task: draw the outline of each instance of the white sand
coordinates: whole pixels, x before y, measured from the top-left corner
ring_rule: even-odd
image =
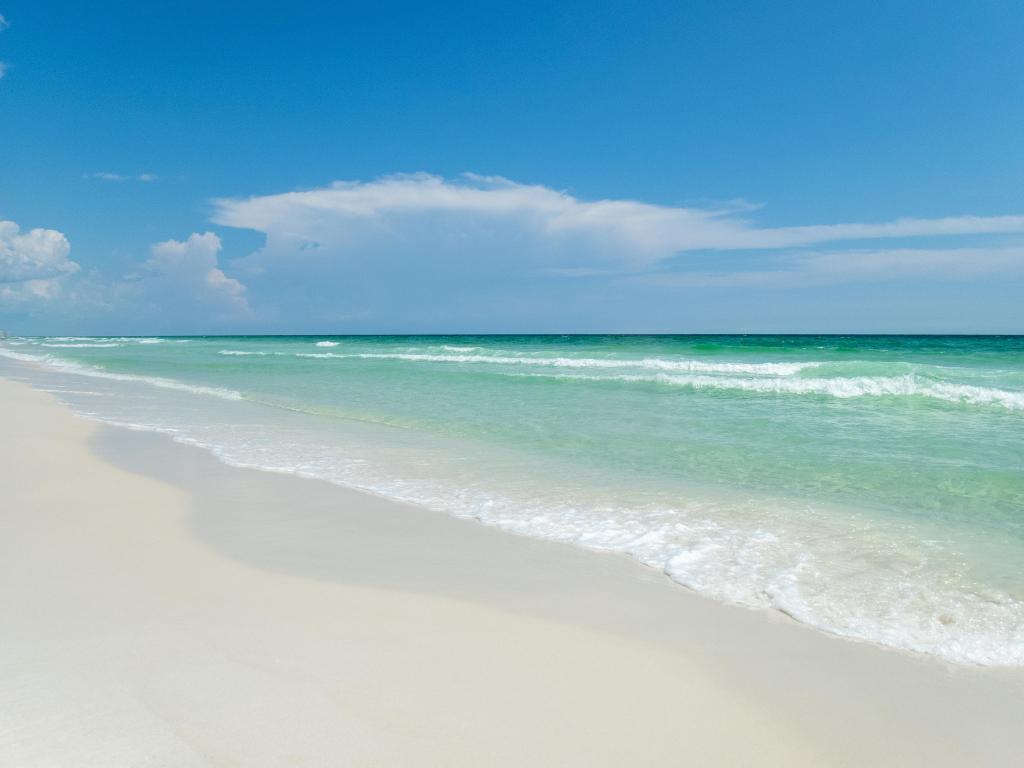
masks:
[[[831,638],[772,615],[712,604],[629,560],[526,539],[309,480],[225,467],[205,453],[156,436],[103,428],[72,416],[49,395],[0,379],[0,766],[154,766],[837,765],[1019,765],[1024,739],[1018,722],[1024,707],[1024,678],[1019,670],[966,669]]]

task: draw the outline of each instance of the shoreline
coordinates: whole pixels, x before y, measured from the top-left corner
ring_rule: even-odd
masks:
[[[615,764],[689,760],[738,765],[1013,765],[1022,745],[1014,713],[1024,700],[1024,670],[964,667],[830,636],[780,616],[719,604],[686,590],[631,558],[532,539],[315,480],[228,466],[204,450],[175,443],[167,436],[102,426],[74,416],[48,394],[0,378],[3,477],[11,507],[3,513],[5,578],[0,600],[13,642],[1,652],[0,716],[13,727],[0,740],[0,757],[16,765],[78,764],[269,765]]]
[[[523,534],[600,551],[622,551],[694,591],[726,603],[774,610],[826,633],[968,664],[1024,667],[1024,605],[1019,586],[1024,544],[1013,531],[1021,500],[1013,454],[1013,424],[986,406],[955,407],[956,436],[948,430],[951,411],[931,411],[932,401],[874,401],[845,362],[824,381],[837,382],[836,402],[822,403],[816,393],[730,396],[624,386],[536,386],[517,369],[535,356],[530,341],[519,351],[470,346],[445,338],[428,347],[389,342],[323,353],[289,336],[272,345],[238,339],[190,338],[188,351],[164,338],[21,340],[43,355],[0,350],[0,370],[56,395],[75,412],[113,425],[159,432],[210,451],[227,464],[313,477]],[[711,368],[730,376],[739,369],[754,376],[745,384],[800,383],[800,371],[835,364],[816,346],[783,363],[774,352],[751,363],[742,345],[728,349],[734,359],[708,363],[704,350],[633,349],[628,358],[644,367]],[[544,365],[619,367],[626,358],[571,346],[545,351]],[[513,368],[481,383],[464,352],[476,360],[508,360]],[[952,483],[947,482],[949,451],[977,459]],[[843,386],[855,386],[855,404],[843,399]],[[777,428],[751,430],[760,419]],[[869,359],[854,366],[876,371]]]

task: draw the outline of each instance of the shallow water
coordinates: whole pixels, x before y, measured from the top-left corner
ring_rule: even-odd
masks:
[[[733,602],[782,610],[800,620],[834,633],[974,663],[1024,665],[1024,337],[607,336],[447,337],[378,337],[31,338],[0,342],[6,364],[88,416],[160,432],[210,448],[228,462],[316,476],[537,536],[629,553],[694,589]]]

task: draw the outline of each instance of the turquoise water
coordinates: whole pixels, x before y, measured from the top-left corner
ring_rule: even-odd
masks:
[[[316,476],[536,536],[629,553],[691,588],[726,601],[776,609],[829,632],[967,662],[1024,665],[1024,337],[656,336],[318,337],[64,338],[13,339],[0,344],[7,365],[88,416],[157,431],[209,448],[231,463]]]

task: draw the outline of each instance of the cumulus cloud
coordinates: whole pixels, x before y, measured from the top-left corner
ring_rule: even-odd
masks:
[[[79,265],[68,258],[70,253],[70,244],[63,234],[55,230],[36,228],[23,233],[14,221],[0,221],[0,306],[8,308],[13,305],[48,301],[61,296],[62,279],[79,271]]]
[[[218,265],[218,258],[222,245],[220,238],[212,232],[193,233],[185,241],[169,240],[152,245],[150,256],[142,265],[135,279],[142,284],[158,298],[162,295],[170,301],[172,294],[231,310],[248,312],[249,308],[246,296],[246,286],[236,279],[227,276]]]
[[[79,267],[75,262],[69,260],[70,244],[63,234],[55,230],[36,228],[23,233],[14,221],[0,221],[0,282],[12,282],[32,279],[49,278],[78,271]]]
[[[223,272],[219,262],[222,244],[218,236],[212,232],[194,233],[184,240],[168,240],[154,244],[130,274],[112,280],[95,269],[83,274],[77,263],[69,259],[70,245],[63,233],[39,228],[22,233],[14,222],[2,221],[0,225],[0,312],[84,323],[96,322],[113,323],[125,332],[145,328],[157,328],[170,332],[184,330],[206,333],[213,324],[249,321],[252,317],[245,284]]]

